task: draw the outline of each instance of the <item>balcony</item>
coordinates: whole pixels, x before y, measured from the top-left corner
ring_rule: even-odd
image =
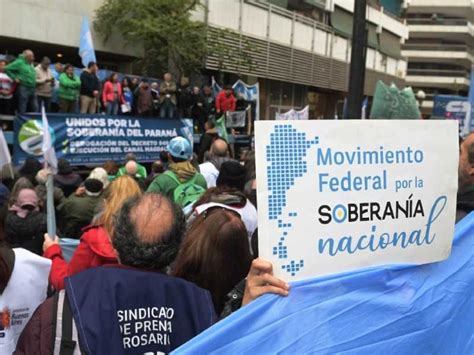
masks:
[[[461,65],[467,69],[471,69],[471,65],[474,61],[474,55],[472,47],[466,45],[436,44],[427,44],[409,43],[402,46],[402,55],[408,58],[410,62],[442,63]]]
[[[405,1],[405,7],[408,3],[407,12],[408,14],[415,13],[425,13],[427,14],[438,13],[453,17],[460,17],[467,18],[471,20],[473,19],[473,11],[474,6],[473,1],[469,0],[411,0],[409,1]]]
[[[442,19],[420,18],[408,18],[407,22],[410,33],[410,38],[438,38],[443,40],[460,41],[470,41],[474,35],[474,27],[469,20],[461,19]]]
[[[427,69],[408,69],[406,79],[408,84],[413,86],[420,87],[438,88],[449,89],[454,91],[465,90],[470,86],[470,75],[468,71],[464,70]]]

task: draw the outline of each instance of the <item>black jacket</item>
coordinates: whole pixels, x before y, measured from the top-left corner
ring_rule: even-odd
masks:
[[[227,300],[224,306],[224,308],[220,316],[220,320],[228,316],[234,312],[241,308],[246,284],[246,279],[243,279],[235,286],[233,290],[227,294]]]
[[[208,131],[203,134],[202,134],[199,145],[198,160],[200,164],[204,162],[204,156],[206,152],[210,150],[212,144],[219,136],[217,132],[217,130],[213,129]]]
[[[39,212],[31,212],[24,218],[17,216],[16,213],[9,211],[5,220],[5,238],[6,240],[12,248],[21,247],[26,249],[38,255],[42,256],[42,247],[44,239],[44,235],[47,231],[47,223],[46,214]]]
[[[100,91],[100,84],[99,80],[95,74],[92,74],[86,71],[83,71],[80,76],[81,85],[80,90],[80,95],[86,95],[84,96],[94,97],[93,92],[96,91]]]
[[[466,188],[465,188],[458,192],[457,200],[456,223],[466,216],[468,214],[474,210],[474,185],[472,185]]]
[[[59,188],[63,191],[65,197],[67,197],[71,195],[80,186],[82,182],[82,179],[79,174],[73,172],[71,173],[63,175],[59,174],[58,174],[54,176],[54,185]]]

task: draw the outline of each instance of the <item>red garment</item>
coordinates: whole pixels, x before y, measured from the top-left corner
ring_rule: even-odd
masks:
[[[64,289],[64,279],[67,277],[90,268],[101,266],[105,264],[117,264],[118,262],[116,255],[110,242],[108,234],[102,226],[90,226],[82,235],[80,243],[75,251],[69,264],[63,258],[61,247],[57,244],[51,246],[45,251],[43,256],[52,260],[50,276],[50,282],[53,287],[58,290]]]
[[[232,92],[229,96],[226,95],[225,90],[221,90],[223,91],[220,91],[216,98],[216,109],[218,113],[221,112],[231,112],[235,111],[236,107],[236,99]]]
[[[102,100],[105,105],[108,102],[113,102],[115,97],[114,88],[114,83],[110,82],[111,81],[106,81],[103,88],[102,95]],[[118,100],[121,104],[124,104],[125,102],[122,91],[121,83],[117,82]]]

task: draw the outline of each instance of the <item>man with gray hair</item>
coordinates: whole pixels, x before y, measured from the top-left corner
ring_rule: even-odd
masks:
[[[118,171],[116,176],[119,177],[125,175],[131,175],[127,172],[126,165],[128,162],[132,161],[136,163],[136,173],[135,173],[138,178],[145,180],[147,177],[147,171],[145,167],[137,162],[137,159],[134,153],[127,153],[125,157],[125,165],[121,167]]]
[[[164,74],[164,80],[160,84],[160,118],[175,118],[176,113],[177,97],[176,98],[177,87],[176,83],[172,81],[172,75],[169,73]]]
[[[21,114],[27,112],[38,112],[38,108],[36,94],[36,72],[33,65],[34,59],[34,53],[28,49],[23,51],[15,61],[6,66],[5,73],[13,80],[17,83],[18,105],[18,112]]]
[[[39,65],[37,65],[35,69],[36,73],[36,92],[38,103],[38,109],[41,109],[42,105],[44,105],[46,112],[50,112],[51,100],[54,83],[54,78],[51,71],[49,67],[51,62],[48,57],[44,57]]]

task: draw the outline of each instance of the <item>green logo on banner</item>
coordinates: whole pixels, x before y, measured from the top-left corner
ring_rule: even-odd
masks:
[[[43,131],[42,122],[37,120],[30,120],[22,125],[18,134],[18,139],[21,149],[25,152],[31,155],[38,156],[42,156]],[[50,131],[53,145],[54,147],[55,137],[54,131],[50,126]]]

